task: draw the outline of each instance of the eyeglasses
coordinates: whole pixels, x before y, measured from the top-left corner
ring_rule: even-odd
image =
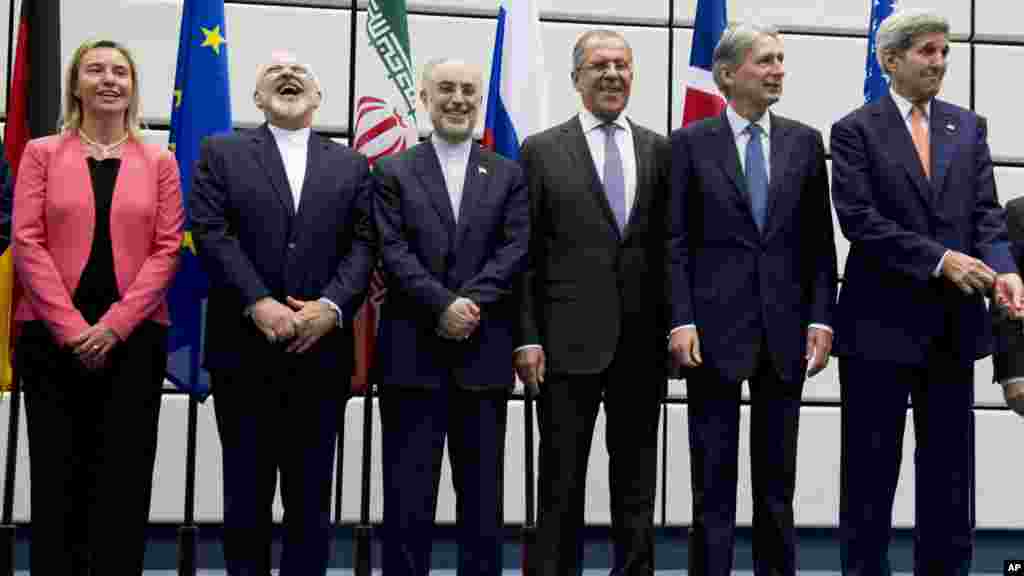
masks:
[[[631,63],[624,61],[609,61],[602,63],[593,63],[580,66],[579,70],[597,75],[602,75],[613,70],[619,74],[625,74],[631,71],[632,67]]]

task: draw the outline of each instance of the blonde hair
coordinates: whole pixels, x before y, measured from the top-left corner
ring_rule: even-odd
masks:
[[[75,51],[65,76],[63,115],[59,125],[61,131],[76,131],[81,128],[83,117],[83,111],[80,99],[75,93],[77,86],[80,66],[85,54],[94,49],[107,48],[116,50],[122,54],[129,64],[132,83],[132,91],[129,101],[129,105],[125,115],[125,127],[131,138],[141,141],[140,100],[138,74],[136,62],[130,51],[120,43],[109,40],[90,40],[81,44]]]

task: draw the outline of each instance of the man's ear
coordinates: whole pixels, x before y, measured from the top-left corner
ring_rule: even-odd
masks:
[[[255,107],[256,105],[257,109],[263,110],[262,96],[259,90],[254,90],[253,96]]]

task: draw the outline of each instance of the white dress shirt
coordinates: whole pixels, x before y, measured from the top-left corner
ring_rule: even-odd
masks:
[[[757,120],[753,122],[739,115],[730,104],[726,109],[726,117],[733,135],[742,171],[746,173],[746,148],[751,137],[748,127],[752,124],[757,124],[761,129],[761,141],[766,172],[771,183],[771,153],[770,134],[771,128],[770,115],[767,111]],[[808,327],[818,328],[832,333],[832,328],[827,325],[812,322]],[[669,336],[682,328],[697,328],[694,323],[674,327],[670,331]]]
[[[309,137],[311,130],[307,127],[297,130],[288,130],[268,124],[269,129],[275,140],[284,166],[294,202],[294,208],[298,213],[306,169]]]
[[[623,164],[623,169],[626,216],[627,222],[631,214],[636,194],[637,176],[636,157],[631,126],[624,116],[620,115],[613,123],[619,128],[614,131],[615,142],[618,147]],[[600,127],[607,123],[597,117],[587,109],[582,109],[578,116],[599,179],[603,185],[604,171],[604,159],[606,132]]]
[[[455,221],[458,222],[464,184],[469,157],[473,143],[472,139],[468,138],[464,141],[453,144],[446,141],[434,132],[431,136],[431,141],[442,170]]]
[[[268,123],[267,126],[274,138],[277,145],[290,187],[295,211],[298,212],[307,164],[309,138],[312,130],[308,127],[297,130],[290,130],[281,128]],[[343,324],[342,312],[339,306],[331,300],[322,296],[318,301],[327,304],[337,315],[336,325],[340,328]],[[245,316],[251,315],[252,305],[245,309]]]

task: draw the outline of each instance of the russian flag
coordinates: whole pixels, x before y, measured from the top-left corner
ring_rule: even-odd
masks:
[[[503,6],[499,8],[496,37],[489,84],[483,141],[484,146],[510,159],[518,160],[520,144],[526,137],[547,127],[548,117],[548,96],[537,7],[535,0],[514,0],[508,12]]]
[[[714,51],[727,24],[725,0],[698,0],[689,67],[689,77],[685,91],[683,107],[683,126],[707,117],[722,114],[727,104],[714,83],[712,71],[712,59]]]

